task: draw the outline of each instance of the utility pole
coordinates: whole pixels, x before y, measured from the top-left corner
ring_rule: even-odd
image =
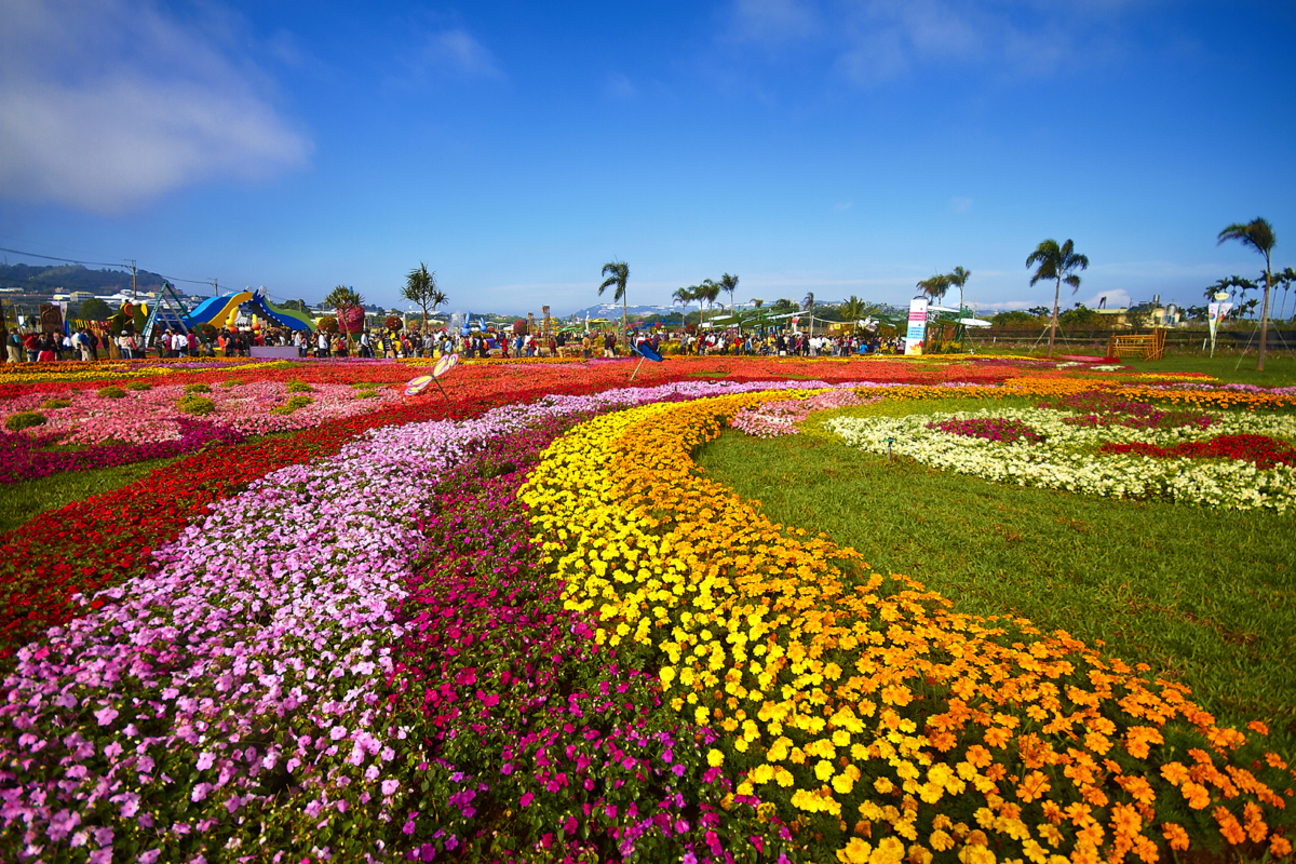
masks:
[[[214,290],[214,297],[219,297],[218,281],[217,277],[213,277],[212,283]]]
[[[136,259],[125,259],[130,261],[132,269],[132,298],[133,302],[137,300],[137,270],[136,266],[137,262]]]

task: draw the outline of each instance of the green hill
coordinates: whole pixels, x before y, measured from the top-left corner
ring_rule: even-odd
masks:
[[[0,287],[20,287],[35,293],[62,289],[66,291],[87,291],[101,295],[131,288],[131,272],[113,269],[92,270],[79,265],[35,266],[24,264],[11,265],[0,265]],[[141,290],[155,290],[162,285],[164,279],[161,275],[144,270],[137,270],[136,285]]]

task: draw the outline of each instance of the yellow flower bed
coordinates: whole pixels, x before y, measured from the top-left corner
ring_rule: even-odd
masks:
[[[1007,379],[1001,386],[987,385],[971,385],[956,387],[920,385],[906,385],[859,391],[871,393],[885,392],[886,397],[912,400],[966,398],[1001,399],[1007,397],[1023,397],[1053,399],[1093,391],[1118,393],[1133,401],[1144,400],[1168,402],[1173,404],[1190,403],[1201,410],[1218,410],[1230,408],[1271,409],[1296,406],[1296,395],[1276,393],[1218,390],[1168,390],[1155,387],[1122,385],[1118,382],[1071,377],[1040,378],[1025,377]]]
[[[780,395],[742,394],[690,403],[654,405],[592,419],[554,443],[522,492],[549,565],[564,582],[567,607],[597,615],[601,643],[637,643],[656,652],[666,698],[687,721],[712,727],[724,736],[708,760],[732,773],[739,794],[754,794],[778,811],[816,861],[830,854],[845,862],[1013,861],[1043,864],[1168,858],[1166,850],[1243,847],[1250,856],[1291,854],[1281,824],[1294,775],[1284,758],[1263,750],[1264,726],[1256,722],[1246,732],[1221,727],[1189,699],[1186,688],[1104,656],[1061,631],[1045,636],[1024,619],[987,619],[950,612],[948,601],[907,577],[872,572],[857,551],[769,521],[757,507],[701,475],[689,453],[718,434],[737,410]],[[888,390],[897,398],[931,398],[940,387]],[[1035,394],[1066,392],[1074,382],[1047,380]],[[957,388],[938,395],[963,397],[983,388]]]

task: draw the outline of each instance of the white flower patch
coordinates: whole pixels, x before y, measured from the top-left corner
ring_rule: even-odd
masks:
[[[1223,415],[1207,429],[1184,427],[1169,429],[1136,429],[1123,426],[1083,427],[1062,422],[1075,414],[1063,410],[1005,408],[991,411],[924,414],[903,417],[835,418],[823,424],[850,445],[879,455],[890,451],[933,467],[1023,486],[1036,486],[1109,497],[1163,498],[1242,510],[1269,509],[1285,514],[1296,502],[1296,467],[1280,465],[1261,470],[1249,462],[1219,459],[1157,458],[1138,455],[1106,455],[1095,452],[1102,443],[1144,443],[1165,447],[1191,441],[1205,441],[1220,435],[1258,434],[1288,441],[1296,440],[1296,416]],[[1045,438],[1041,443],[1004,443],[927,428],[929,424],[948,420],[992,419],[1021,420]]]

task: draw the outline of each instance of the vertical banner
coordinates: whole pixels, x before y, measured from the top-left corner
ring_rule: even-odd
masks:
[[[1213,357],[1216,344],[1216,334],[1219,321],[1230,312],[1233,304],[1225,302],[1229,295],[1225,292],[1220,292],[1214,295],[1215,301],[1208,304],[1208,318],[1210,341],[1210,356]]]
[[[916,298],[911,301],[908,320],[908,327],[906,336],[905,355],[921,355],[923,351],[923,344],[925,337],[929,300],[925,298]]]

